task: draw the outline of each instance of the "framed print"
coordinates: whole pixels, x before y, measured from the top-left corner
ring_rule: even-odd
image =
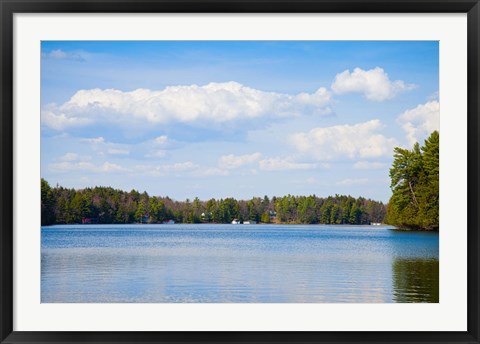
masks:
[[[307,2],[200,2],[2,1],[1,78],[2,127],[1,230],[1,342],[386,342],[425,342],[478,343],[478,187],[479,1],[376,2],[320,1]]]

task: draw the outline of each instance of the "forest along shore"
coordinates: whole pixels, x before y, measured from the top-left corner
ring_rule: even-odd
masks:
[[[326,197],[311,196],[255,197],[249,200],[237,200],[233,198],[202,200],[197,198],[193,200],[177,201],[167,197],[149,196],[147,192],[140,193],[134,189],[129,192],[107,187],[99,187],[79,189],[71,189],[58,186],[52,188],[45,179],[41,178],[41,225],[86,223],[107,224],[156,223],[172,222],[179,223],[221,223],[244,222],[288,224],[350,224],[354,225],[383,223],[392,225],[404,230],[439,230],[439,133],[435,130],[421,147],[417,142],[411,150],[397,147],[394,151],[394,160],[390,172],[392,195],[388,204],[366,198],[338,195]]]
[[[171,220],[177,223],[231,223],[235,220],[241,223],[248,221],[260,223],[337,224],[360,224],[383,223],[386,215],[386,205],[381,202],[363,198],[339,195],[323,198],[314,195],[308,196],[295,196],[289,195],[282,197],[255,197],[249,200],[237,200],[233,198],[213,199],[202,201],[197,198],[193,200],[175,201],[168,197],[149,196],[147,192],[140,193],[134,189],[128,192],[107,187],[97,187],[78,190],[65,188],[60,186],[51,188],[47,181],[42,179],[42,225],[84,223],[87,218],[89,223],[108,224],[143,223],[162,223]]]

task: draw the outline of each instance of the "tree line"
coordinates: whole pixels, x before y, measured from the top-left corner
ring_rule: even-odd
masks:
[[[401,228],[419,230],[439,230],[439,131],[434,131],[425,141],[423,147],[417,142],[411,150],[400,148],[398,147],[394,149],[394,161],[390,172],[392,195],[388,204],[387,211],[386,222]]]
[[[41,225],[82,223],[87,219],[93,223],[108,224],[151,223],[161,223],[172,220],[178,223],[230,223],[235,219],[242,221],[253,221],[261,223],[345,224],[368,224],[372,222],[384,222],[386,214],[386,207],[383,203],[361,197],[355,198],[351,196],[337,195],[324,198],[313,195],[307,196],[295,196],[289,195],[281,197],[254,197],[249,200],[237,200],[233,198],[213,199],[202,201],[197,198],[193,200],[177,201],[167,197],[150,196],[145,192],[141,193],[135,190],[128,192],[108,187],[98,187],[75,190],[59,186],[51,187],[47,181],[41,178]]]
[[[111,224],[134,223],[160,223],[171,220],[180,223],[231,223],[233,219],[265,223],[352,224],[387,223],[401,228],[420,230],[439,230],[439,134],[436,130],[425,141],[423,147],[417,142],[411,150],[398,147],[394,148],[394,160],[390,172],[392,195],[387,206],[374,200],[341,195],[330,196],[325,198],[312,195],[308,196],[258,197],[247,200],[237,200],[233,198],[213,199],[202,201],[197,198],[193,200],[177,201],[167,197],[149,196],[146,192],[140,193],[134,189],[128,192],[107,187],[98,187],[75,190],[59,186],[51,187],[45,179],[41,178],[41,225],[82,223],[86,218],[96,223]]]

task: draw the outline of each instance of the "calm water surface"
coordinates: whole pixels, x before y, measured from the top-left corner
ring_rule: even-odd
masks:
[[[411,302],[438,302],[439,288],[438,233],[418,232],[399,232],[383,226],[275,225],[176,225],[73,225],[42,227],[41,288],[41,300],[45,303],[131,302],[154,303],[177,302],[216,303],[327,303],[350,302],[360,303]]]

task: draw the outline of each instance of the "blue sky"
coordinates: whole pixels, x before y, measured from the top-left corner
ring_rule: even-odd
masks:
[[[388,172],[392,162],[393,148],[397,146],[409,148],[417,141],[421,142],[434,130],[439,130],[438,73],[438,42],[416,41],[395,42],[345,41],[137,41],[133,42],[73,41],[45,41],[41,47],[41,176],[54,185],[78,188],[100,185],[129,190],[133,189],[180,200],[197,197],[201,199],[232,197],[246,199],[256,196],[309,195],[323,196],[344,194],[388,201],[390,193]]]

